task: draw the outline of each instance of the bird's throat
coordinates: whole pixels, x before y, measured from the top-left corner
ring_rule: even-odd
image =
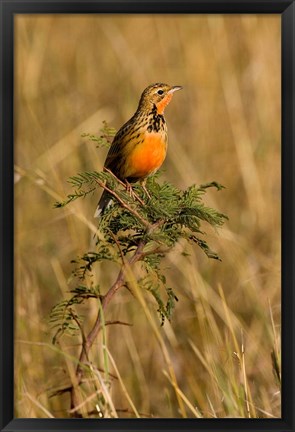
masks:
[[[170,102],[172,98],[173,94],[171,93],[169,94],[167,94],[161,101],[156,104],[157,112],[158,114],[163,115],[164,111],[166,107]]]

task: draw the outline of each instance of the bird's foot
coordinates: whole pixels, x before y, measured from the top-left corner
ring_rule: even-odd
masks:
[[[151,199],[151,196],[149,192],[146,187],[146,181],[142,181],[142,187],[148,198]]]
[[[134,191],[130,183],[126,180],[125,179],[126,185],[126,190],[133,199],[139,201],[143,206],[144,204],[144,203],[141,199]]]

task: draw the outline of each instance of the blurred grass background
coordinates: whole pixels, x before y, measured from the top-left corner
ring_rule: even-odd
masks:
[[[149,295],[144,295],[140,305],[126,290],[122,290],[107,311],[107,319],[118,319],[132,323],[133,327],[111,326],[106,328],[107,347],[114,361],[110,363],[110,372],[117,376],[108,395],[113,403],[112,416],[194,417],[281,417],[280,389],[271,358],[271,351],[280,359],[280,160],[281,128],[280,16],[274,15],[22,15],[15,17],[15,339],[15,409],[17,417],[68,417],[69,395],[49,398],[50,391],[69,384],[69,375],[75,366],[74,360],[79,350],[78,341],[64,340],[62,347],[53,348],[47,319],[52,306],[66,296],[69,289],[67,282],[72,270],[70,260],[87,251],[96,221],[92,218],[100,193],[60,210],[53,208],[53,203],[71,191],[66,178],[82,171],[102,170],[106,152],[80,136],[85,132],[97,134],[104,119],[117,129],[136,111],[140,94],[147,85],[158,81],[183,87],[166,110],[169,135],[169,147],[162,177],[182,188],[215,180],[227,187],[221,192],[209,192],[205,202],[230,216],[227,225],[217,232],[207,231],[208,244],[223,258],[221,263],[206,258],[199,249],[184,248],[189,257],[182,256],[183,244],[166,259],[168,284],[174,288],[179,300],[171,323],[160,327]],[[106,266],[97,270],[97,280],[107,289],[117,275],[117,269]],[[104,368],[101,336],[92,354],[98,368]],[[90,320],[94,318],[95,305],[90,305],[86,313]],[[168,381],[168,369],[176,375],[176,385]]]

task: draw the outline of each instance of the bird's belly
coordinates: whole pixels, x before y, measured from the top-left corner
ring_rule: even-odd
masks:
[[[163,162],[166,156],[167,148],[167,135],[164,133],[147,133],[144,138],[143,141],[136,145],[134,149],[130,154],[128,160],[128,170],[126,177],[142,178],[146,177],[155,172],[159,169]]]

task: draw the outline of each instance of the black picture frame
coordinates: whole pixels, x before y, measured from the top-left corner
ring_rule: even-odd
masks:
[[[0,173],[1,217],[0,221],[1,255],[0,266],[1,288],[0,315],[1,322],[0,341],[1,346],[0,351],[0,429],[7,432],[18,431],[88,431],[92,430],[109,431],[206,431],[248,431],[295,431],[294,368],[295,361],[294,324],[295,307],[294,298],[294,212],[295,174],[294,151],[295,121],[295,84],[294,79],[295,57],[295,5],[293,0],[249,0],[245,1],[231,0],[189,0],[185,1],[161,0],[156,1],[116,0],[103,1],[95,0],[86,1],[80,0],[68,1],[50,0],[28,1],[0,0],[1,24],[1,111],[0,124],[1,138]],[[13,18],[15,14],[27,14],[29,13],[72,13],[176,13],[254,13],[281,14],[282,26],[282,223],[282,346],[282,419],[276,419],[123,419],[107,419],[103,420],[83,419],[13,419],[13,332],[14,328],[13,307],[13,284],[14,280],[13,251],[13,109]]]

